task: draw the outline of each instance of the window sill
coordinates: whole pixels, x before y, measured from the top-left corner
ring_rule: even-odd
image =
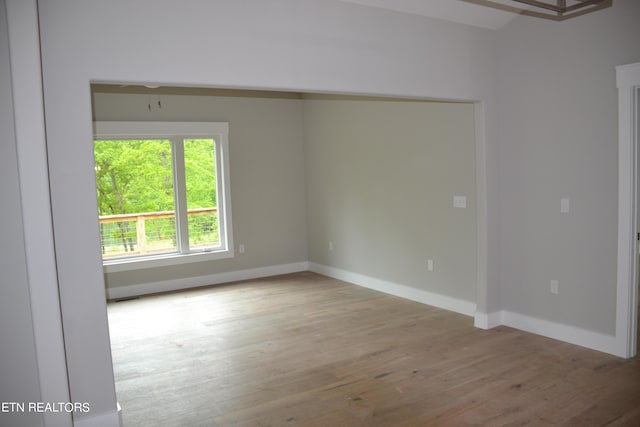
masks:
[[[181,254],[175,253],[162,255],[141,257],[123,258],[103,261],[103,269],[104,273],[110,273],[145,269],[169,266],[198,262],[203,262],[231,258],[235,257],[233,249],[225,249],[216,251],[204,252],[198,252],[186,254]]]

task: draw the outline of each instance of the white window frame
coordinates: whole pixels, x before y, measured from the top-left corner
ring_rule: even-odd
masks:
[[[99,121],[94,123],[94,140],[143,139],[162,139],[174,141],[188,139],[214,139],[216,143],[216,155],[217,203],[220,246],[213,250],[209,249],[182,253],[171,253],[109,259],[103,260],[104,272],[112,272],[142,269],[229,258],[233,257],[234,253],[229,171],[228,141],[229,125],[224,122],[141,122]],[[184,175],[184,155],[181,144],[171,144],[178,149],[173,150],[174,185],[175,197],[186,199],[185,183],[176,178]],[[188,228],[187,218],[181,217],[176,207],[176,227],[183,230]],[[188,233],[179,233],[178,252],[183,247],[188,247]]]

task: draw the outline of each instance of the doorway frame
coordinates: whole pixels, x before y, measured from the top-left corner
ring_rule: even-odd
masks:
[[[616,78],[618,91],[619,115],[618,152],[619,159],[618,170],[618,247],[616,311],[616,352],[620,357],[631,358],[637,354],[638,277],[638,218],[640,196],[636,193],[640,190],[638,183],[638,162],[636,157],[638,153],[638,122],[637,111],[640,83],[640,63],[616,66]]]

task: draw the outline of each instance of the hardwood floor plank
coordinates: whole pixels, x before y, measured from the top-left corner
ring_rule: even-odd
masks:
[[[485,331],[474,328],[472,318],[383,294],[309,272],[152,296],[108,304],[116,389],[126,426],[415,426],[500,425],[640,426],[640,365],[637,359],[625,360],[505,327]]]

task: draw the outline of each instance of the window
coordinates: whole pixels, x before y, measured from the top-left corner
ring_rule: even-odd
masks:
[[[94,157],[102,256],[106,271],[118,271],[229,257],[233,256],[228,169],[228,123],[176,122],[96,122],[94,130]]]

